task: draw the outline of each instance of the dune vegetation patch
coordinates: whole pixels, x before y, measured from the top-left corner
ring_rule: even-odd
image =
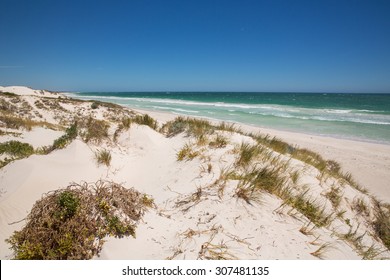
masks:
[[[129,189],[119,184],[111,182],[99,181],[97,183],[71,184],[66,188],[47,193],[41,199],[36,202],[26,219],[26,225],[19,231],[15,231],[11,237],[6,240],[11,246],[14,254],[14,259],[90,259],[101,251],[106,236],[113,236],[118,237],[131,236],[136,237],[136,228],[138,223],[147,209],[154,206],[152,198],[133,189]]]

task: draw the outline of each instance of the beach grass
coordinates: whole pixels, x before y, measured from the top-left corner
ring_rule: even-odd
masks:
[[[235,163],[236,166],[240,167],[244,167],[248,166],[253,159],[258,155],[259,155],[261,151],[259,146],[257,145],[253,145],[249,143],[245,142],[243,142],[238,148],[237,146],[238,157]]]
[[[187,143],[177,152],[176,156],[178,161],[188,160],[192,160],[193,159],[199,155],[199,152],[194,150],[192,145],[188,143]]]
[[[144,125],[148,126],[154,130],[157,130],[158,126],[157,121],[151,117],[147,114],[143,114],[145,115],[138,115],[132,118],[131,121],[140,125]]]
[[[101,164],[108,166],[106,167],[110,166],[111,161],[112,157],[112,156],[109,150],[103,149],[104,150],[99,150],[95,152],[95,157],[97,161],[98,165],[102,165]]]

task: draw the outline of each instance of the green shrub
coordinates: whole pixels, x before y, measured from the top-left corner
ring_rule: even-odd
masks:
[[[64,135],[54,141],[53,144],[51,148],[51,150],[59,149],[63,149],[64,148],[77,137],[77,122],[76,122],[73,124],[68,128],[66,130]]]
[[[60,207],[61,207],[63,211],[61,211],[61,217],[69,218],[73,217],[76,213],[79,207],[79,200],[75,195],[74,193],[67,191],[63,191],[65,192],[60,193],[58,199],[58,203]]]
[[[14,93],[8,92],[0,92],[0,96],[1,95],[8,97],[18,97],[18,95]]]
[[[91,105],[91,109],[97,109],[99,107],[99,103],[95,102],[94,101]]]
[[[4,153],[18,158],[22,158],[27,157],[33,154],[34,153],[34,149],[30,144],[26,143],[22,143],[18,141],[12,140],[4,143],[0,143],[0,154]]]
[[[145,203],[145,196],[133,189],[129,189],[115,183],[99,181],[95,184],[72,184],[65,189],[61,189],[44,195],[41,199],[36,202],[26,219],[26,225],[20,230],[14,232],[10,238],[6,240],[11,246],[15,259],[89,259],[98,254],[101,250],[106,236],[113,236],[117,237],[130,236],[135,237],[135,231],[137,224],[149,206]]]

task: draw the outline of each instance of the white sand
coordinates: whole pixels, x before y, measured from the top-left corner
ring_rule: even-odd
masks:
[[[357,217],[351,209],[351,204],[356,198],[369,199],[349,186],[342,186],[344,198],[339,206],[346,209],[343,219],[334,221],[329,227],[313,229],[312,235],[302,234],[299,230],[310,223],[306,217],[289,207],[280,207],[283,202],[278,198],[265,193],[260,196],[260,203],[249,204],[235,196],[238,181],[229,181],[220,193],[221,186],[216,183],[222,169],[232,167],[236,156],[233,151],[239,143],[251,141],[248,137],[233,133],[222,132],[230,141],[224,149],[198,148],[202,155],[190,161],[177,161],[176,153],[191,139],[182,135],[168,138],[148,127],[133,124],[129,130],[121,133],[116,144],[108,141],[99,145],[83,143],[79,137],[64,149],[55,151],[47,155],[35,155],[9,164],[0,170],[0,259],[11,258],[11,252],[4,240],[10,236],[14,230],[21,230],[25,221],[13,223],[24,219],[37,199],[49,191],[65,187],[71,182],[95,182],[101,179],[114,181],[148,194],[154,198],[157,208],[149,211],[143,218],[136,231],[137,238],[108,238],[99,257],[103,259],[194,259],[215,258],[215,254],[227,258],[252,259],[318,259],[313,253],[326,243],[326,249],[320,256],[327,259],[360,259],[361,257],[351,244],[341,240],[335,233],[347,233],[350,228],[344,221],[349,220],[354,229],[360,224],[359,233],[367,232],[362,239],[364,246],[374,245],[382,251],[381,257],[389,257],[390,253],[369,233],[373,231],[365,225],[361,217]],[[376,196],[390,202],[390,195],[385,182],[389,182],[389,146],[364,143],[276,131],[266,131],[260,130],[280,137],[292,143],[318,151],[327,159],[336,159]],[[291,170],[302,170],[302,177],[298,180],[301,187],[307,186],[312,196],[322,203],[326,212],[332,212],[331,204],[322,196],[337,182],[333,179],[319,180],[319,171],[296,160],[291,160]],[[23,134],[23,140],[36,146],[48,144],[58,135],[45,129],[38,128]],[[77,111],[87,116],[92,113],[101,118],[108,112],[103,108],[91,111],[89,104],[77,105],[66,104],[67,111]],[[97,165],[93,153],[104,148],[111,152],[112,159],[110,167]],[[169,114],[148,112],[162,123],[175,117]],[[56,120],[50,111],[39,110],[44,119]],[[258,130],[258,128],[244,126],[244,130]],[[209,163],[212,167],[211,172],[206,171]],[[288,160],[287,156],[281,156],[281,160]],[[194,199],[195,192],[201,195]],[[16,88],[14,92],[18,94],[20,89]]]
[[[275,136],[294,146],[295,145],[317,152],[327,160],[334,160],[340,163],[344,171],[351,173],[358,183],[367,189],[379,199],[384,201],[390,203],[390,145],[356,141],[291,132],[258,127],[248,125],[236,124],[246,132],[268,134],[272,137]],[[143,113],[148,114],[162,122],[173,120],[177,115],[168,113],[142,110],[137,110]]]

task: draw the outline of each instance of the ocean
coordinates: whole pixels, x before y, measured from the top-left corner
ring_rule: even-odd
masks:
[[[346,139],[390,144],[390,94],[372,94],[320,93],[294,93],[240,92],[83,92],[70,94],[76,98],[92,100],[97,100],[115,103],[135,109],[141,109],[174,113],[183,115],[204,117],[216,120],[229,121],[269,128]]]

